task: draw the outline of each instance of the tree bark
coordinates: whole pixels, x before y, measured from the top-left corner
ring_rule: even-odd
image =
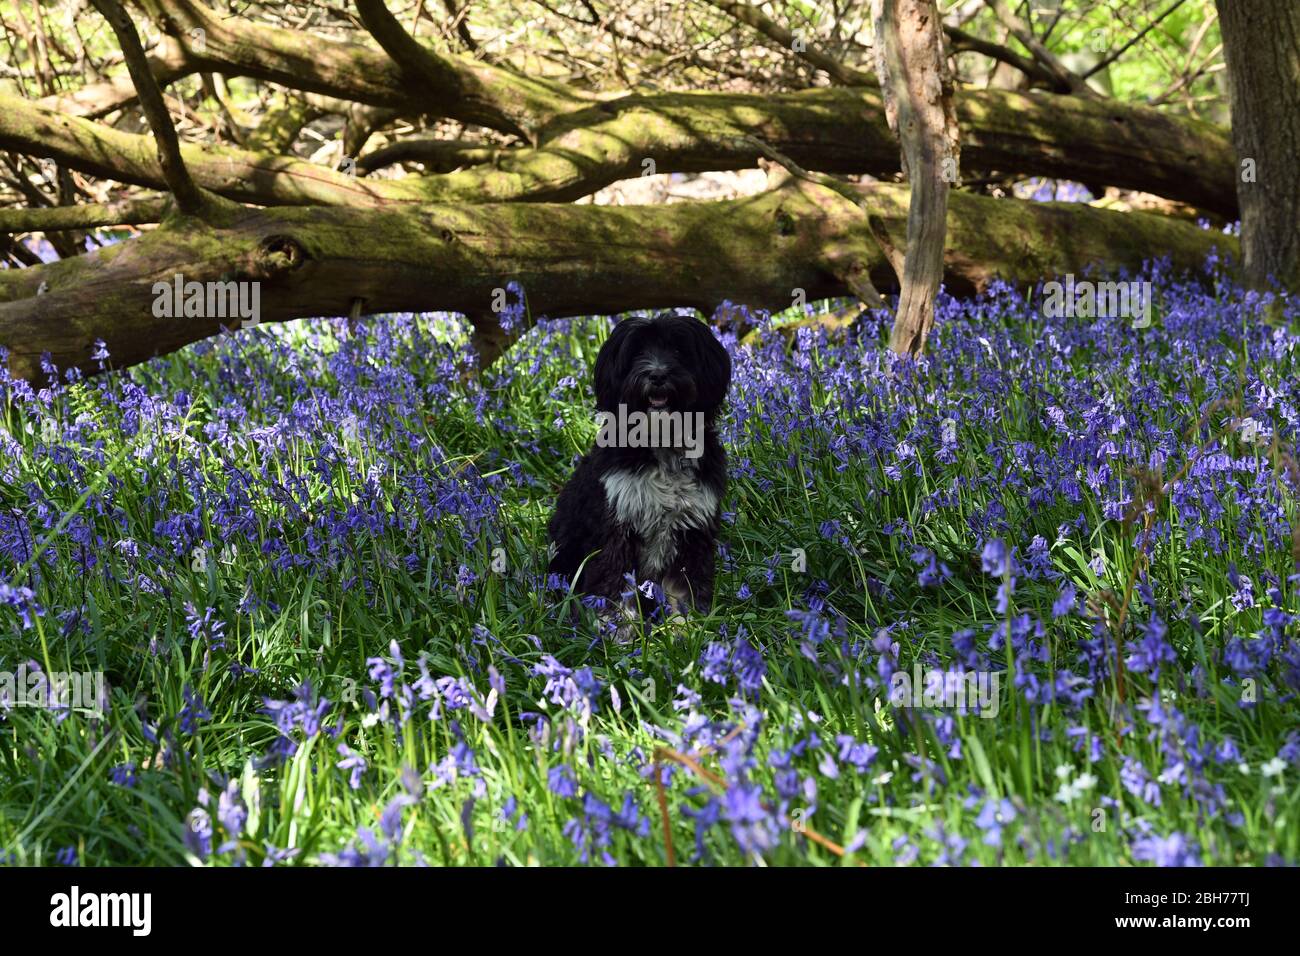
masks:
[[[1271,278],[1300,292],[1300,4],[1293,0],[1217,0],[1228,77],[1233,139],[1239,166],[1236,177],[1242,228],[1242,248],[1247,282],[1266,288]]]
[[[867,221],[899,248],[905,243],[909,198],[904,186],[882,184],[862,189],[861,204],[822,186],[792,178],[766,194],[735,201],[643,207],[523,204],[409,205],[368,208],[223,209],[208,221],[179,216],[136,239],[48,265],[0,272],[0,342],[10,349],[9,368],[16,377],[37,377],[41,353],[49,352],[58,366],[96,370],[90,356],[96,338],[107,342],[114,366],[125,367],[217,333],[235,319],[160,319],[153,314],[155,281],[259,281],[262,322],[347,313],[358,298],[367,314],[448,309],[479,317],[490,314],[494,291],[513,279],[523,284],[532,315],[577,315],[685,305],[709,312],[725,300],[773,310],[787,308],[801,289],[806,300],[846,294],[864,271],[882,288],[892,285],[892,270],[873,239]],[[977,291],[999,276],[1020,286],[1082,269],[1090,263],[1133,269],[1155,254],[1169,254],[1176,268],[1198,269],[1213,246],[1233,254],[1236,241],[1179,221],[1141,213],[1116,213],[1071,203],[1026,203],[953,193],[950,198],[944,280],[956,294]],[[510,336],[482,336],[498,350],[509,344]]]
[[[900,140],[903,171],[911,185],[906,250],[901,262],[896,254],[891,257],[902,282],[890,343],[894,352],[922,355],[933,320],[935,299],[942,276],[949,188],[958,178],[959,140],[952,81],[944,56],[941,18],[934,0],[873,0],[877,73],[881,80],[888,123]],[[888,255],[892,248],[882,240],[882,247]]]
[[[187,214],[197,214],[204,207],[205,197],[188,173],[181,156],[178,136],[133,22],[118,0],[92,0],[94,6],[114,31],[123,54],[143,113],[152,132],[157,166],[179,208]]]
[[[585,196],[617,180],[642,175],[644,159],[653,159],[657,173],[752,169],[761,153],[752,143],[756,138],[812,170],[887,176],[900,169],[898,146],[888,129],[881,93],[875,88],[831,88],[767,96],[720,93],[677,93],[628,97],[569,115],[550,127],[541,146],[499,151],[496,160],[451,173],[395,180],[355,179],[301,159],[223,146],[182,146],[185,164],[200,186],[237,201],[271,205],[378,205],[391,202],[567,201]],[[1043,175],[1151,192],[1233,219],[1237,201],[1232,145],[1226,132],[1212,125],[1111,102],[1041,94],[962,90],[957,103],[964,169]],[[0,148],[54,159],[81,172],[156,189],[166,188],[149,138],[50,110],[0,92]]]

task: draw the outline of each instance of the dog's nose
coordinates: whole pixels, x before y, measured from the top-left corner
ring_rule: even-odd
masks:
[[[649,376],[649,384],[653,387],[657,388],[665,386],[668,382],[668,378],[667,374],[661,371],[654,371]]]

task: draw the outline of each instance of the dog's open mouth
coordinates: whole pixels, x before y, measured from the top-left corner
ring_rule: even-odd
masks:
[[[650,394],[648,397],[649,406],[653,409],[665,409],[668,405],[668,396],[665,394]]]

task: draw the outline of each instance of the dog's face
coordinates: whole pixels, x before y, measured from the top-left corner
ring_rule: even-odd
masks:
[[[710,419],[714,417],[725,399],[731,376],[731,357],[715,338],[708,325],[691,317],[663,313],[653,318],[630,318],[618,323],[598,354],[594,374],[598,411],[615,412],[621,403],[630,411],[701,412]]]

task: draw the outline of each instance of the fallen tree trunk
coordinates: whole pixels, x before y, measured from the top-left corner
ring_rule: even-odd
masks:
[[[305,160],[223,146],[185,146],[181,153],[198,185],[234,200],[265,205],[377,205],[394,202],[564,202],[585,196],[617,180],[642,175],[652,159],[656,173],[752,169],[761,153],[753,144],[757,139],[814,171],[888,176],[899,169],[898,145],[889,130],[878,88],[821,88],[786,94],[673,93],[626,97],[567,114],[548,125],[538,146],[484,153],[485,162],[455,172],[393,180],[353,178]],[[1009,175],[1032,174],[1149,192],[1233,219],[1237,209],[1235,166],[1229,135],[1213,125],[1112,102],[1042,94],[963,90],[957,93],[963,169]],[[158,189],[165,188],[151,139],[51,110],[0,92],[0,148],[49,158],[91,175]]]
[[[154,315],[154,283],[243,281],[259,282],[261,322],[349,313],[358,298],[365,313],[440,310],[464,312],[477,320],[485,365],[510,343],[491,320],[494,295],[512,279],[523,285],[532,315],[612,314],[636,308],[694,306],[708,313],[724,300],[770,309],[788,308],[800,293],[808,300],[846,294],[866,274],[882,288],[893,285],[893,273],[867,225],[900,247],[905,243],[909,198],[905,186],[864,186],[861,204],[814,183],[791,179],[758,196],[733,201],[637,207],[521,204],[394,206],[379,208],[222,209],[217,222],[177,216],[139,238],[41,267],[0,272],[0,343],[9,348],[12,375],[33,378],[46,351],[59,366],[95,371],[90,356],[95,339],[106,341],[115,367],[130,365],[218,333],[232,318],[160,318]],[[1214,246],[1236,255],[1235,239],[1150,214],[1109,212],[1078,204],[1014,202],[954,193],[949,204],[945,278],[952,292],[978,291],[998,277],[1023,285],[1100,264],[1107,268],[1135,268],[1154,254],[1168,255],[1179,268],[1197,268]]]

